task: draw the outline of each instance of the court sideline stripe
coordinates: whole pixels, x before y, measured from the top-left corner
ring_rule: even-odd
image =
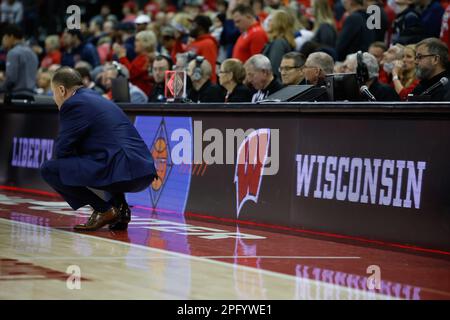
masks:
[[[218,217],[185,211],[184,215],[188,217],[192,217],[215,221],[260,227],[276,230],[280,230],[298,233],[308,234],[330,238],[350,240],[352,241],[371,244],[383,247],[399,248],[404,250],[408,250],[450,256],[450,252],[436,249],[425,248],[416,246],[370,239],[339,234],[295,228],[291,227],[257,222],[244,220],[240,220]],[[5,190],[21,192],[42,195],[62,199],[60,195],[56,193],[24,188],[7,186],[0,185],[0,190]],[[145,210],[156,211],[164,213],[173,213],[180,214],[172,210],[161,209],[159,208],[155,210],[149,207],[136,205],[134,208]]]

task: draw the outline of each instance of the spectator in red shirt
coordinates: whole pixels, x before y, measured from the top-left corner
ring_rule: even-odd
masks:
[[[151,0],[144,5],[144,12],[147,14],[151,14],[151,15],[153,19],[160,10],[160,5],[159,1]]]
[[[122,12],[124,16],[122,22],[134,22],[137,16],[138,10],[137,4],[133,1],[131,0],[124,3],[122,8]]]
[[[381,1],[384,3],[384,9],[386,13],[388,20],[388,26],[386,39],[386,43],[391,43],[391,39],[393,30],[393,22],[395,21],[396,15],[395,10],[390,6],[388,1],[386,0]]]
[[[51,66],[53,64],[60,64],[61,62],[60,41],[59,37],[56,35],[51,35],[45,38],[45,45],[46,55],[43,59],[41,63],[41,67],[43,68],[47,68]]]
[[[379,78],[380,82],[388,84],[392,86],[392,73],[394,66],[394,60],[403,60],[403,54],[404,46],[400,44],[391,45],[388,50],[384,52],[383,57],[380,63],[380,67],[383,69],[382,73],[380,73]]]
[[[119,58],[120,63],[124,65],[129,71],[130,74],[129,81],[138,87],[148,96],[152,90],[154,81],[150,74],[150,67],[155,56],[156,40],[155,34],[151,31],[142,31],[136,34],[135,43],[136,58],[131,63],[126,56],[126,49],[118,44],[114,45],[113,49]]]
[[[383,42],[375,42],[371,44],[368,50],[368,52],[374,56],[377,60],[379,65],[381,65],[381,62],[383,58],[384,54],[387,50],[387,47],[385,43]]]
[[[218,45],[217,41],[209,32],[210,28],[212,25],[211,19],[208,17],[203,15],[199,15],[194,18],[190,32],[190,36],[196,39],[190,43],[187,47],[187,51],[191,51],[199,56],[203,56],[210,64],[212,68],[211,78],[210,79],[212,83],[216,83],[216,64],[218,52]]]
[[[416,52],[415,45],[409,45],[404,48],[402,60],[398,60],[394,62],[394,68],[392,72],[392,82],[396,91],[400,97],[401,101],[407,101],[409,95],[414,89],[418,85],[419,81],[416,76],[416,67],[415,60]]]
[[[234,22],[236,26],[241,32],[241,33],[233,49],[232,57],[240,60],[244,63],[253,55],[261,53],[268,40],[268,36],[260,24],[255,18],[252,8],[244,5],[238,5],[232,12]]]
[[[390,81],[389,76],[384,70],[382,65],[381,62],[383,60],[384,54],[387,50],[387,45],[383,42],[378,42],[378,41],[373,43],[369,46],[368,53],[372,54],[377,60],[379,67],[379,76],[378,80],[383,83],[387,83]]]
[[[172,26],[168,25],[161,29],[161,42],[162,46],[166,49],[171,58],[174,63],[176,63],[176,54],[185,52],[186,45],[182,43],[181,37],[182,37],[181,33]]]

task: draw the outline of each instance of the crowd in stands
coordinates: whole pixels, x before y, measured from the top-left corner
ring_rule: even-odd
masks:
[[[450,83],[441,80],[450,76],[449,58],[450,36],[449,28],[450,6],[447,0],[236,0],[122,1],[122,12],[114,12],[109,4],[105,2],[98,13],[90,16],[89,20],[82,18],[80,29],[66,29],[54,34],[44,34],[39,38],[27,36],[25,29],[27,22],[23,1],[15,0],[2,0],[0,7],[0,21],[2,41],[0,52],[0,91],[17,98],[35,95],[52,96],[51,81],[53,72],[63,65],[75,68],[82,76],[84,85],[108,99],[113,99],[111,82],[118,77],[128,78],[131,103],[165,102],[165,72],[172,70],[185,70],[187,75],[187,101],[195,103],[206,102],[258,102],[288,85],[304,85],[323,86],[327,75],[339,73],[357,73],[359,56],[368,71],[363,83],[378,101],[407,101],[411,95],[419,95],[441,81],[441,85],[429,93],[429,101],[450,101]]]

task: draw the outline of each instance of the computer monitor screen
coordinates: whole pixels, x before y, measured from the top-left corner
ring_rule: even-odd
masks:
[[[325,80],[328,93],[331,101],[361,101],[363,100],[360,94],[356,73],[350,73],[346,74],[342,73],[332,74],[327,75]]]
[[[114,102],[130,102],[130,96],[128,79],[124,77],[120,76],[112,80],[112,98]]]

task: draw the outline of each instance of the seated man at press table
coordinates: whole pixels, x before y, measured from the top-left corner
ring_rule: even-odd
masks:
[[[318,87],[325,86],[325,78],[327,74],[332,74],[334,67],[334,62],[332,57],[326,53],[322,52],[315,52],[309,55],[303,67],[304,77],[305,75],[306,84],[311,85]]]
[[[246,74],[245,84],[257,90],[253,95],[252,100],[253,103],[265,100],[267,97],[283,88],[283,84],[274,76],[271,63],[268,57],[261,54],[256,54],[246,61],[244,65],[245,70]]]
[[[400,101],[400,98],[394,88],[378,80],[379,74],[379,65],[377,59],[371,54],[365,51],[362,55],[362,62],[367,70],[366,79],[364,79],[366,85],[370,93],[375,99],[377,101]],[[346,69],[349,73],[356,73],[358,64],[357,61],[357,53],[353,54],[350,54],[345,61]]]
[[[448,93],[450,90],[450,77],[448,57],[448,48],[446,44],[438,39],[434,38],[427,38],[417,44],[416,55],[417,77],[420,79],[420,83],[416,86],[412,92],[412,95],[416,96],[421,94],[426,95],[428,101],[448,101]]]
[[[217,102],[215,103],[223,102],[225,98],[225,93],[224,89],[220,86],[212,83],[210,79],[212,72],[212,67],[210,63],[205,58],[201,56],[197,56],[196,58],[188,63],[187,74],[191,80],[192,86],[188,94],[188,98],[194,103],[206,103],[210,102],[212,103]]]
[[[282,58],[279,69],[280,74],[283,85],[287,86],[288,85],[301,85],[305,84],[304,76],[303,67],[305,63],[305,60],[302,54],[298,52],[290,52],[285,54]]]

